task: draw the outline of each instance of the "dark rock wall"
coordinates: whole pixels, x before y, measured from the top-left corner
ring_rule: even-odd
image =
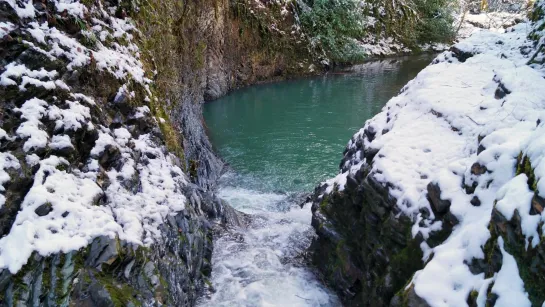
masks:
[[[317,190],[315,194],[312,208],[313,214],[312,225],[319,235],[310,248],[313,252],[313,261],[323,273],[326,280],[340,295],[345,306],[387,306],[396,293],[402,289],[415,271],[422,268],[422,252],[419,245],[421,241],[412,238],[411,233],[412,221],[404,215],[399,216],[400,211],[396,205],[396,200],[389,195],[388,189],[376,181],[366,168],[362,168],[354,177],[349,177],[345,188],[341,193],[337,190],[322,195],[323,191]]]

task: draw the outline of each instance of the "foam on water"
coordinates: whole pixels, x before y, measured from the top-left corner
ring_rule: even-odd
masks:
[[[200,306],[340,306],[339,300],[329,289],[325,288],[313,273],[302,262],[301,255],[310,245],[314,232],[310,225],[311,215],[309,204],[301,209],[294,200],[293,195],[260,192],[234,186],[222,186],[218,195],[238,210],[252,215],[252,223],[246,228],[233,231],[222,236],[215,241],[213,259],[212,284],[217,291],[201,301]]]

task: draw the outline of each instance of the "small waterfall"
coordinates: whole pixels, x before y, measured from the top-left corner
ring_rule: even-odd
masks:
[[[310,207],[306,206],[302,208],[298,205],[302,200],[302,195],[255,191],[227,183],[223,183],[219,191],[219,197],[238,210],[251,215],[251,222],[246,226],[226,232],[214,242],[214,252],[212,260],[212,282],[215,292],[202,299],[198,306],[339,306],[339,302],[334,293],[324,287],[317,277],[306,265],[303,255],[315,234],[310,224],[311,220]]]

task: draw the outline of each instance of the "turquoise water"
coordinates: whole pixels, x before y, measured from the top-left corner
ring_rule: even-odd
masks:
[[[256,86],[240,90],[216,101],[205,104],[203,112],[211,141],[219,155],[229,164],[236,175],[237,185],[261,191],[291,192],[300,191],[311,191],[316,184],[336,174],[343,150],[351,136],[363,126],[366,120],[378,113],[387,101],[398,93],[400,89],[432,60],[428,56],[368,63],[353,68],[350,73],[338,73],[312,79],[308,79]]]
[[[288,306],[293,307],[334,307],[342,305],[335,293],[326,287],[302,259],[316,233],[310,225],[312,216],[309,203],[299,207],[304,198],[303,192],[310,192],[317,183],[336,174],[343,150],[350,137],[363,126],[364,122],[380,111],[384,104],[393,96],[432,59],[426,57],[399,61],[387,61],[371,63],[353,68],[351,73],[335,74],[318,78],[257,86],[244,89],[204,106],[204,115],[212,142],[220,156],[230,165],[229,171],[221,178],[217,195],[236,209],[245,213],[251,218],[248,225],[232,228],[214,239],[211,282],[214,290],[200,298],[197,306],[232,307]]]

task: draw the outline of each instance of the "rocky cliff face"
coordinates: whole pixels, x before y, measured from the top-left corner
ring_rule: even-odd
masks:
[[[205,99],[214,99],[237,87],[307,71],[309,63],[291,57],[298,48],[267,19],[282,16],[291,27],[290,15],[281,15],[277,4],[253,8],[254,2],[222,1],[158,2],[90,1],[75,2],[55,1],[0,1],[0,210],[0,306],[130,306],[151,305],[190,306],[207,284],[210,268],[213,230],[219,227],[242,223],[244,218],[213,195],[212,188],[221,171],[222,162],[214,156],[205,134],[200,108]],[[259,14],[260,10],[276,14]]]
[[[543,265],[543,183],[541,179],[543,148],[541,138],[543,126],[542,112],[545,102],[540,89],[544,86],[542,47],[542,3],[537,3],[531,40],[526,39],[528,25],[519,25],[503,34],[480,32],[441,55],[412,81],[351,139],[344,153],[339,175],[317,187],[313,199],[313,226],[319,235],[311,247],[314,262],[330,285],[336,289],[347,306],[541,306],[545,299],[540,287],[545,277]]]
[[[222,168],[222,163],[213,153],[205,132],[201,108],[202,103],[219,98],[230,91],[247,85],[284,79],[300,75],[317,73],[319,69],[308,49],[308,41],[296,24],[293,3],[289,1],[213,0],[197,1],[188,1],[180,5],[158,0],[152,7],[143,4],[136,14],[137,23],[146,38],[146,50],[153,56],[155,68],[158,72],[157,81],[159,92],[163,95],[168,106],[166,111],[174,123],[183,133],[185,159],[192,171],[192,179],[201,186],[210,188],[219,176]]]

